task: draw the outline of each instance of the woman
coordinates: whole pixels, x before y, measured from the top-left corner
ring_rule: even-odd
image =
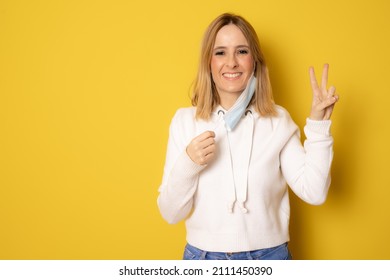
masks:
[[[186,220],[187,242],[183,259],[292,259],[287,246],[290,210],[287,184],[295,194],[308,203],[317,205],[325,201],[330,183],[330,169],[333,153],[333,139],[330,134],[330,117],[338,97],[333,86],[327,89],[328,64],[324,66],[321,87],[317,83],[313,68],[309,70],[313,94],[312,108],[304,130],[307,138],[303,147],[300,141],[300,131],[285,109],[274,103],[266,64],[254,29],[244,18],[231,14],[223,14],[214,20],[207,29],[203,41],[199,68],[193,91],[192,107],[179,109],[172,119],[162,185],[159,189],[158,205],[162,215],[170,224]]]

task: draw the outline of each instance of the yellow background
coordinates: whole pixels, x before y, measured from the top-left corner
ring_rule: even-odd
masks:
[[[390,237],[389,128],[390,2],[385,0],[361,1],[313,0],[239,1],[235,0],[161,1],[88,1],[72,0],[56,1],[0,0],[0,259],[180,259],[185,241],[184,224],[168,225],[161,217],[156,206],[157,190],[161,180],[170,120],[177,108],[189,105],[190,87],[196,72],[201,37],[209,22],[224,11],[234,12],[242,15],[250,21],[258,32],[269,66],[276,102],[287,108],[302,129],[310,108],[311,94],[307,67],[314,65],[319,77],[323,63],[330,63],[329,84],[335,84],[341,98],[334,111],[332,131],[335,138],[335,157],[332,171],[333,181],[327,202],[320,207],[310,206],[292,196],[291,249],[296,259],[390,259]]]

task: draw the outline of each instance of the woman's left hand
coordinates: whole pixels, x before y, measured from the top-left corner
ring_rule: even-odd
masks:
[[[337,89],[333,86],[328,89],[327,90],[328,73],[329,65],[325,64],[323,68],[321,87],[318,85],[313,67],[310,67],[309,70],[311,85],[313,93],[312,107],[311,108],[310,119],[315,120],[329,120],[333,111],[335,103],[339,100],[339,96],[335,94]]]

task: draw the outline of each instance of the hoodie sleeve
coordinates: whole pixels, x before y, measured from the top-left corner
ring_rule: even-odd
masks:
[[[333,139],[330,133],[331,120],[317,121],[307,119],[304,129],[306,139],[302,147],[299,130],[298,127],[286,144],[281,152],[281,166],[283,174],[288,184],[295,194],[307,203],[314,205],[319,205],[325,202],[330,184],[331,179],[330,172],[333,155]]]
[[[194,137],[193,133],[194,129],[194,122],[192,114],[186,109],[179,109],[176,113],[171,122],[169,136],[166,158],[162,183],[159,189],[159,195],[157,201],[160,212],[164,219],[171,224],[177,223],[187,217],[192,210],[193,200],[193,196],[196,190],[198,181],[199,173],[204,167],[193,162],[186,153],[186,148],[189,142]]]

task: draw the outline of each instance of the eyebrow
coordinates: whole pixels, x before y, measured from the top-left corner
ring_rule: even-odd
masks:
[[[246,47],[244,48],[249,48],[249,46],[247,45],[237,45],[239,46],[235,46],[235,48],[241,48]],[[215,45],[214,50],[217,49],[225,49],[228,47],[222,46],[216,46]]]

